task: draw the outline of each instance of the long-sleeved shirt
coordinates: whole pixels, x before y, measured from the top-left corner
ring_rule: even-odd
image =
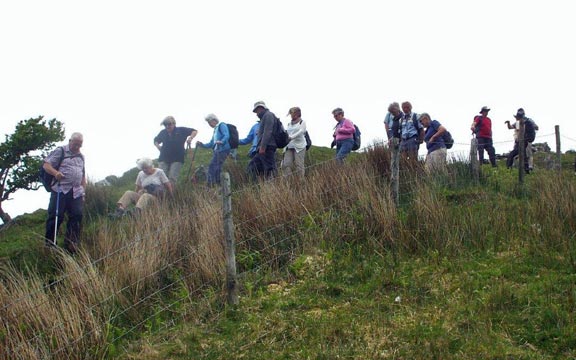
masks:
[[[260,126],[260,122],[257,122],[257,123],[253,125],[248,134],[246,138],[242,139],[239,140],[239,145],[245,145],[251,143],[252,145],[248,153],[250,157],[258,151],[258,130]]]
[[[288,133],[290,138],[293,139],[289,143],[286,148],[289,149],[295,149],[297,153],[306,149],[306,141],[305,137],[306,129],[306,122],[300,118],[295,121],[290,121],[285,129]]]
[[[339,141],[353,138],[355,130],[354,125],[351,120],[344,118],[336,125],[334,136],[336,141]]]
[[[225,123],[221,122],[214,128],[213,136],[210,142],[201,146],[207,148],[213,148],[213,150],[219,152],[229,150],[231,149],[229,142],[230,135],[229,132],[228,127]],[[223,144],[217,144],[216,141],[221,141]]]
[[[271,112],[269,110],[265,110],[261,115],[257,115],[260,117],[260,125],[258,131],[258,147],[263,147],[272,146],[277,147],[277,145],[273,135],[276,124],[276,116]]]

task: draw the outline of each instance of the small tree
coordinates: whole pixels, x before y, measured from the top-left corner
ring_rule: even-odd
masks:
[[[29,190],[37,190],[40,186],[38,179],[38,171],[43,159],[56,142],[64,140],[64,133],[63,124],[56,119],[44,120],[42,115],[38,117],[20,121],[16,126],[14,133],[6,136],[5,140],[0,146],[0,218],[5,223],[11,222],[11,217],[2,208],[2,203],[10,199],[10,195],[20,189]]]

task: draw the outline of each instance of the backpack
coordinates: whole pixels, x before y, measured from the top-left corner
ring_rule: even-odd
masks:
[[[447,149],[451,149],[452,148],[454,144],[454,140],[451,134],[447,129],[442,136],[442,139]],[[438,129],[434,124],[436,123],[432,123],[432,125],[435,131],[438,131]]]
[[[525,127],[525,131],[524,138],[527,142],[532,143],[535,139],[536,130],[535,129],[534,124],[531,119],[526,118],[524,122]]]
[[[474,134],[478,134],[481,128],[484,117],[480,115],[477,115],[474,119],[474,121],[479,118],[478,122],[475,126],[474,130]]]
[[[279,118],[275,117],[275,124],[273,132],[273,136],[275,141],[278,148],[283,148],[287,146],[289,142],[289,136],[287,132],[284,128],[282,123]]]
[[[236,126],[231,124],[223,123],[221,123],[228,127],[229,134],[229,138],[228,141],[231,148],[232,149],[237,149],[239,144],[239,135]],[[220,128],[217,129],[220,131]]]
[[[308,151],[312,145],[312,142],[308,132],[307,130],[304,135],[306,142],[306,151]],[[303,120],[301,120],[300,123],[301,124]]]
[[[454,144],[454,140],[451,134],[448,130],[446,130],[443,135],[442,137],[445,145],[447,149],[451,149],[452,148]]]
[[[231,149],[237,149],[239,145],[239,136],[238,131],[235,125],[230,124],[226,124],[228,128],[229,132],[229,142]]]
[[[358,150],[360,148],[361,144],[361,133],[357,125],[354,124],[355,131],[353,135],[354,144],[352,148],[352,151]]]
[[[306,145],[306,151],[308,151],[312,145],[312,142],[310,137],[308,131],[306,131],[304,137],[305,135]]]
[[[40,167],[38,175],[40,183],[41,183],[47,192],[51,192],[52,190],[51,188],[55,181],[54,180],[54,176],[50,174],[43,168],[44,163],[43,161]],[[60,146],[61,152],[61,154],[60,159],[56,168],[54,169],[58,170],[64,158],[64,148]]]

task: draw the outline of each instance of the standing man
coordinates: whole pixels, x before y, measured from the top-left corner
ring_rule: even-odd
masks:
[[[168,116],[160,123],[165,127],[154,139],[154,144],[160,152],[159,159],[159,168],[161,168],[172,182],[174,185],[177,182],[182,165],[183,166],[185,154],[184,143],[190,144],[193,138],[197,135],[197,131],[193,128],[181,127],[176,127],[176,122],[173,116]]]
[[[509,129],[514,129],[514,139],[515,141],[513,150],[508,155],[506,164],[508,169],[512,168],[514,162],[514,158],[518,155],[520,150],[519,146],[520,140],[519,136],[520,124],[520,120],[524,119],[524,165],[524,169],[527,174],[533,170],[533,156],[531,148],[531,145],[535,138],[535,133],[538,127],[533,120],[525,116],[524,108],[520,108],[514,116],[516,120],[514,125],[510,124],[510,120],[505,122]]]
[[[354,125],[352,121],[344,117],[344,112],[342,108],[335,108],[332,112],[334,118],[337,123],[335,130],[333,135],[336,147],[336,160],[339,164],[343,164],[344,160],[352,150],[354,143],[354,137],[355,129]]]
[[[419,122],[417,114],[412,112],[412,106],[410,102],[407,101],[402,103],[403,116],[400,123],[401,133],[400,151],[404,153],[408,158],[417,160],[419,147],[424,139],[424,129],[421,123]]]
[[[398,122],[402,113],[400,110],[400,105],[396,102],[392,102],[388,107],[388,112],[384,118],[384,127],[386,130],[386,135],[388,138],[388,140],[392,140],[392,138],[398,137],[398,126],[394,126],[394,122]],[[396,130],[396,133],[393,131]]]
[[[248,164],[248,173],[254,182],[259,177],[270,178],[276,175],[276,161],[275,157],[277,146],[274,136],[274,132],[276,125],[277,117],[271,112],[269,110],[263,101],[259,101],[254,104],[253,111],[257,115],[260,120],[257,137],[258,139],[258,151]]]
[[[211,186],[220,184],[220,180],[221,170],[224,162],[230,153],[231,149],[229,141],[230,135],[227,125],[219,120],[215,114],[208,114],[205,118],[206,122],[214,129],[212,138],[209,143],[205,144],[199,141],[195,145],[207,148],[213,148],[213,156],[208,168],[207,186]]]
[[[483,106],[480,111],[480,115],[475,116],[471,128],[472,132],[476,135],[478,145],[478,151],[479,161],[482,166],[484,159],[484,149],[488,152],[490,162],[493,167],[497,167],[496,160],[495,150],[493,146],[492,134],[491,125],[491,119],[487,115],[490,110],[487,106]]]
[[[59,147],[50,153],[44,160],[43,168],[48,173],[54,176],[55,182],[52,186],[45,231],[45,242],[47,246],[56,246],[56,234],[63,220],[64,214],[68,215],[67,227],[64,240],[64,248],[71,254],[76,253],[80,242],[80,238],[86,182],[84,158],[80,151],[83,143],[83,137],[81,133],[76,132],[71,135],[68,145]]]

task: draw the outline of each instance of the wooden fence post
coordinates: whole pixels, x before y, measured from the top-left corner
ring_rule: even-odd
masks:
[[[237,272],[236,268],[235,251],[234,227],[232,213],[232,211],[230,177],[229,172],[223,172],[221,175],[222,194],[223,202],[223,220],[225,240],[226,275],[227,302],[231,305],[235,305],[239,304],[238,295]]]
[[[525,133],[525,123],[524,118],[520,118],[519,122],[520,126],[517,140],[518,142],[518,178],[519,184],[523,184],[525,175],[525,166],[524,162],[526,161],[525,144],[526,146]]]
[[[556,169],[559,171],[561,171],[561,151],[560,134],[559,125],[555,125],[556,146],[556,153],[557,157],[556,162]]]
[[[472,176],[474,181],[477,183],[479,182],[480,166],[478,156],[478,141],[476,137],[473,137],[471,141],[470,152],[470,167]]]
[[[391,187],[392,197],[397,208],[399,207],[399,152],[400,154],[399,147],[399,139],[393,138],[389,141],[391,149]]]

